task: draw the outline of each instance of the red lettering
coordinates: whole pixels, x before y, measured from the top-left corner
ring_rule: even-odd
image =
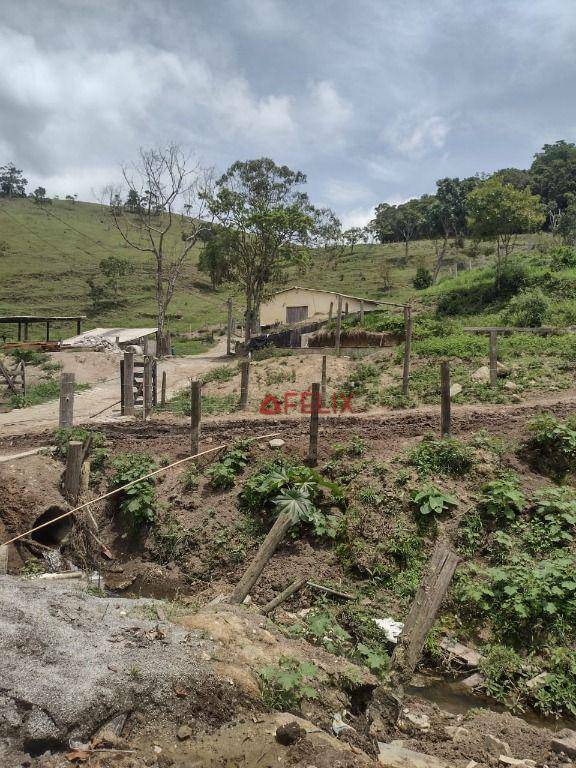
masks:
[[[272,394],[267,394],[263,400],[262,400],[259,408],[259,412],[264,415],[273,415],[280,414],[282,410],[280,401]]]
[[[297,407],[297,403],[288,399],[291,397],[297,397],[298,393],[294,391],[289,391],[284,393],[284,413],[287,414],[289,409]]]

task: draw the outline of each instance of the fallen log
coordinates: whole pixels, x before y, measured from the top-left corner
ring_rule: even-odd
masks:
[[[307,577],[302,577],[294,581],[273,599],[263,606],[262,613],[267,614],[271,612],[304,586],[307,581]]]
[[[436,544],[421,581],[420,586],[411,606],[391,659],[391,681],[399,686],[409,681],[419,660],[428,634],[433,625],[442,601],[446,594],[459,559],[457,554],[445,540],[439,540]]]
[[[294,522],[292,516],[286,513],[281,513],[276,520],[260,547],[258,551],[231,595],[227,601],[233,604],[242,604],[261,574],[265,566],[272,556],[288,531]]]

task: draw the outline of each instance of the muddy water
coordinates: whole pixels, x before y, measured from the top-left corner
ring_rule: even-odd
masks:
[[[508,708],[488,696],[470,692],[457,680],[452,680],[423,674],[416,678],[418,684],[414,684],[406,688],[406,693],[412,696],[416,696],[438,705],[439,709],[458,715],[466,715],[470,709],[481,707],[496,712],[510,712]],[[557,718],[540,715],[530,710],[523,712],[514,712],[513,714],[531,725],[556,731],[566,728],[576,730],[576,718]]]

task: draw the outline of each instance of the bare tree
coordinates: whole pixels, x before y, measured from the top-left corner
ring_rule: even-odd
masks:
[[[190,160],[177,145],[172,144],[165,148],[140,149],[138,161],[133,165],[123,169],[123,178],[133,199],[136,194],[141,203],[133,213],[121,216],[121,207],[111,204],[112,212],[115,225],[125,242],[135,249],[151,255],[155,263],[155,289],[157,308],[157,320],[160,354],[167,354],[166,320],[168,307],[172,299],[187,256],[204,231],[208,230],[211,222],[206,218],[208,211],[205,198],[211,187],[212,176],[211,171]]]

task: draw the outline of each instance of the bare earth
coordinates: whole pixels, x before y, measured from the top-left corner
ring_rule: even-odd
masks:
[[[93,419],[99,422],[111,422],[121,420],[119,401],[120,397],[119,356],[110,353],[80,352],[73,353],[63,352],[57,353],[56,360],[64,364],[63,371],[75,373],[77,382],[92,384],[91,389],[75,394],[74,417],[76,423],[85,423]],[[158,382],[165,370],[167,375],[167,395],[171,396],[184,387],[189,379],[225,361],[225,350],[226,342],[224,338],[211,350],[200,355],[166,359],[158,363]],[[6,413],[0,413],[0,432],[3,436],[18,435],[52,429],[58,426],[59,404],[57,400],[23,409],[16,409]],[[108,408],[104,413],[98,413]]]

